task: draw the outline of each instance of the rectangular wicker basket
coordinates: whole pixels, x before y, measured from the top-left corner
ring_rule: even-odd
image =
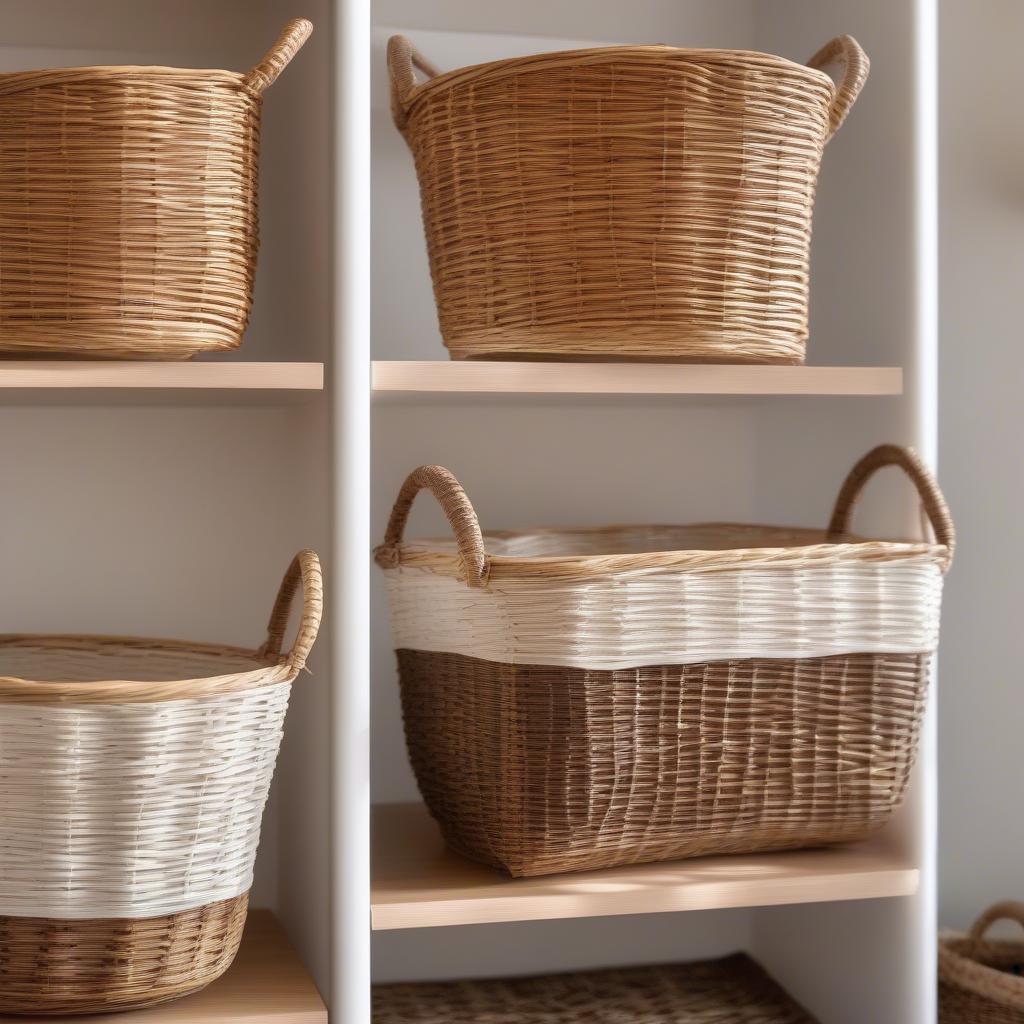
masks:
[[[397,499],[377,561],[386,570],[409,754],[425,801],[452,849],[519,877],[717,853],[796,848],[860,839],[883,824],[901,801],[915,755],[931,656],[937,644],[942,581],[953,554],[953,522],[934,482],[912,452],[884,445],[861,460],[843,484],[828,531],[717,524],[482,534],[472,506],[454,477],[439,467],[424,467],[411,474]],[[891,463],[902,467],[918,487],[938,542],[861,541],[847,532],[852,507],[870,474]],[[403,542],[405,526],[415,495],[425,487],[440,501],[454,533],[455,541]]]
[[[131,66],[64,68],[0,74],[0,353],[79,355],[96,358],[187,358],[198,352],[233,349],[239,346],[249,318],[258,241],[258,164],[262,93],[281,73],[313,30],[308,20],[292,20],[267,55],[245,75],[228,71]]]
[[[770,54],[657,46],[622,46],[528,56],[439,73],[402,37],[393,37],[388,50],[394,119],[414,154],[441,332],[453,359],[646,359],[706,362],[801,363],[805,353],[812,207],[823,148],[842,123],[866,79],[869,61],[856,41],[844,35],[825,45],[806,66]],[[822,68],[842,64],[845,76],[837,87]],[[416,84],[417,67],[429,80]]]
[[[502,980],[374,986],[372,1024],[480,1024],[491,1021],[524,1024],[740,1024],[816,1024],[750,957],[739,954],[716,961],[684,965],[620,969]]]

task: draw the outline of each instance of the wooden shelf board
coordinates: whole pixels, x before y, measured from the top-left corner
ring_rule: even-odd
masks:
[[[848,367],[619,363],[594,363],[435,361],[374,361],[372,370],[373,389],[376,395],[392,394],[585,395],[762,395],[877,396],[902,394],[902,370],[897,367]]]
[[[888,846],[882,836],[866,843],[830,849],[704,858],[599,871],[514,880],[444,850],[438,829],[421,804],[384,804],[373,808],[372,926],[377,930],[794,904],[913,895],[918,889],[919,873],[915,866]]]
[[[263,403],[301,399],[324,391],[324,365],[317,362],[159,361],[74,361],[68,360],[0,361],[0,404],[85,404],[139,402],[149,403],[222,400]]]
[[[241,947],[235,962],[223,976],[202,991],[179,1000],[147,1009],[114,1014],[87,1015],[61,1019],[73,1020],[78,1024],[94,1022],[108,1024],[327,1024],[327,1011],[318,991],[277,922],[268,910],[250,911]],[[31,1019],[23,1016],[0,1015],[0,1024],[22,1024]]]

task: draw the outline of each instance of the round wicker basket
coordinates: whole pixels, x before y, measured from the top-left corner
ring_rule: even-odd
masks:
[[[992,925],[1003,919],[1013,920],[1024,926],[1024,902],[1005,901],[994,905],[981,916],[967,935],[948,934],[939,937],[939,1024],[1024,1024],[1024,939],[1006,940],[988,938],[986,934]]]
[[[808,268],[812,208],[823,147],[845,119],[867,76],[868,60],[855,40],[844,35],[828,43],[805,65],[754,52],[631,46],[552,53],[490,63],[441,74],[402,37],[392,37],[388,48],[394,118],[414,154],[441,333],[454,359],[632,359],[726,362],[801,363],[807,338]],[[821,67],[843,64],[846,72],[838,88]],[[416,68],[431,78],[417,85]]]
[[[200,352],[237,348],[248,321],[258,241],[257,222],[258,161],[261,93],[278,77],[312,31],[310,22],[300,19],[290,23],[269,53],[248,73],[156,67],[83,67],[0,74],[0,224],[0,352],[15,353],[178,359]]]
[[[917,748],[932,654],[937,646],[943,577],[954,553],[954,524],[933,478],[909,450],[883,445],[858,462],[842,487],[827,531],[728,524],[482,533],[470,501],[450,472],[426,466],[410,475],[397,498],[378,559],[388,585],[407,742],[419,786],[452,849],[520,877],[701,855],[794,848],[861,839],[885,823],[902,800]],[[888,465],[900,466],[916,484],[937,541],[864,541],[848,532],[852,509],[871,474]],[[423,488],[439,499],[455,539],[417,542],[402,539],[413,501]]]
[[[304,551],[290,564],[275,605],[266,642],[257,650],[160,640],[81,636],[0,635],[0,954],[0,1013],[67,1015],[139,1008],[188,994],[218,977],[233,961],[244,924],[262,816],[276,760],[292,681],[303,667],[319,628],[323,586],[317,555]],[[281,653],[291,605],[300,585],[303,591],[301,618],[293,648]]]

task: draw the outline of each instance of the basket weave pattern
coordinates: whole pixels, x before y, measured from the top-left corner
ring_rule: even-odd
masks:
[[[302,669],[317,634],[322,608],[322,580],[316,555],[304,551],[290,565],[273,608],[266,642],[257,650],[142,639],[71,636],[0,636],[0,885],[0,1013],[75,1014],[142,1007],[194,991],[216,978],[232,962],[244,922],[262,818],[276,760],[292,681]],[[291,651],[282,651],[291,605],[301,586],[303,597],[299,628]]]
[[[74,353],[96,357],[186,358],[196,352],[232,349],[239,345],[249,317],[257,247],[258,156],[261,97],[312,31],[308,21],[292,21],[268,55],[249,73],[137,67],[72,68],[0,75],[0,119],[5,127],[0,144],[0,352]]]
[[[804,66],[764,54],[651,46],[572,51],[496,62],[440,75],[400,36],[389,42],[393,112],[415,158],[441,332],[453,358],[573,358],[800,363],[805,354],[811,212],[823,146],[845,117],[867,75],[867,58],[850,36],[834,40]],[[838,61],[847,74],[838,90],[819,68]],[[416,66],[434,77],[416,86]]]
[[[814,1024],[813,1020],[757,964],[742,954],[716,961],[685,965],[608,970],[538,977],[446,983],[379,985],[373,991],[373,1024],[519,1024],[771,1024]]]
[[[861,459],[842,485],[828,531],[720,524],[483,534],[463,488],[441,467],[424,467],[411,474],[398,496],[377,561],[386,572],[399,665],[407,742],[421,791],[451,847],[520,877],[706,854],[794,848],[860,839],[883,824],[902,800],[917,747],[931,655],[937,645],[942,579],[956,546],[952,521],[934,481],[911,452],[884,445]],[[900,466],[916,485],[937,542],[861,541],[848,532],[852,511],[871,474],[888,465]],[[455,541],[405,543],[405,526],[415,495],[429,488],[446,513]]]
[[[0,916],[0,1004],[5,1012],[32,1015],[65,1015],[128,1010],[174,1000],[204,987],[228,969],[238,951],[246,918],[248,897],[246,893],[234,898],[168,916],[144,919],[65,920]]]
[[[822,659],[745,660],[609,671],[509,665],[453,655],[399,650],[402,705],[412,764],[426,803],[453,849],[519,877],[720,853],[778,850],[858,839],[883,824],[902,798],[916,750],[927,681],[928,658],[920,655],[852,655]]]

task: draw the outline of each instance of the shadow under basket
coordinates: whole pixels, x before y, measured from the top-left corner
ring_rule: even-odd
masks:
[[[828,530],[725,524],[564,529],[483,534],[467,495],[447,470],[423,466],[405,481],[377,557],[388,586],[407,743],[419,787],[448,844],[459,853],[520,877],[714,854],[793,849],[862,839],[886,823],[903,798],[917,749],[932,653],[937,645],[942,583],[955,547],[952,522],[937,485],[911,451],[884,445],[861,459],[843,483]],[[852,509],[871,474],[889,464],[901,467],[915,482],[937,541],[862,540],[847,532]],[[413,499],[425,487],[443,506],[456,539],[407,543],[402,537]]]
[[[143,1008],[195,992],[219,977],[234,960],[244,927],[264,809],[273,776],[292,685],[315,642],[322,610],[322,579],[317,555],[305,550],[291,562],[275,602],[265,643],[256,650],[168,640],[117,637],[0,635],[0,957],[0,1013],[67,1016]],[[303,604],[292,649],[282,649],[292,604],[301,588]]]

